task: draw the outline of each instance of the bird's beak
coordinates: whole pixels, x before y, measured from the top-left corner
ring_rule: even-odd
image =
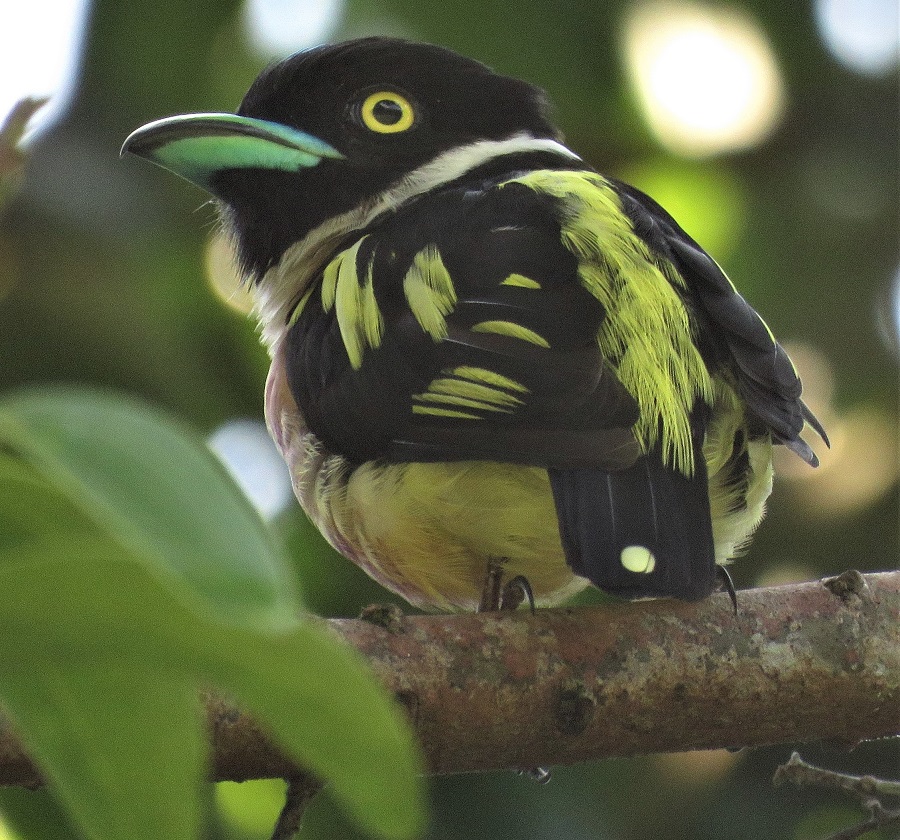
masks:
[[[128,152],[144,158],[210,192],[216,192],[213,182],[214,175],[225,170],[266,169],[295,172],[318,165],[323,158],[341,159],[343,155],[327,143],[314,136],[279,123],[225,113],[203,113],[174,116],[152,122],[134,131],[124,142],[120,154]]]

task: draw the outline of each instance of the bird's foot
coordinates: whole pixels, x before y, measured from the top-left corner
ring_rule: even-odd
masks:
[[[505,558],[492,558],[488,561],[486,577],[477,612],[489,612],[499,610],[502,594],[502,588],[503,566],[506,561]]]
[[[488,563],[486,576],[477,612],[504,611],[514,611],[527,600],[533,614],[535,610],[535,601],[531,585],[525,576],[517,575],[504,584],[503,579],[504,566],[508,558],[491,558]]]
[[[533,615],[535,611],[535,600],[531,586],[527,578],[521,574],[510,580],[502,587],[499,604],[499,609],[505,611],[512,611],[517,609],[526,599]]]
[[[479,605],[478,612],[495,611],[514,611],[527,599],[532,613],[535,613],[535,601],[531,585],[525,576],[519,574],[503,584],[503,572],[506,558],[491,558],[488,563],[486,577]],[[546,784],[551,778],[550,770],[542,767],[519,770],[520,775],[527,776],[540,784]]]
[[[737,616],[738,612],[738,608],[736,592],[731,575],[725,567],[720,565],[716,565],[716,576],[718,580],[718,590],[727,592],[732,603],[734,615]]]

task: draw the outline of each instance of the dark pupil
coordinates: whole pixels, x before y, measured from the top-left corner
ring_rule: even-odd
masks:
[[[372,112],[375,119],[380,123],[386,125],[393,125],[400,121],[403,115],[403,109],[397,102],[385,99],[377,102],[374,106]]]

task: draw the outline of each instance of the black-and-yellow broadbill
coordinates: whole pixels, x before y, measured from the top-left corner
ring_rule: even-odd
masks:
[[[483,608],[486,581],[525,578],[538,605],[556,604],[589,584],[623,597],[703,598],[717,586],[717,568],[741,551],[762,517],[772,483],[772,445],[783,444],[813,466],[817,458],[800,436],[806,422],[825,435],[802,401],[798,374],[769,329],[713,260],[654,200],[625,183],[598,173],[562,143],[541,90],[440,47],[386,38],[369,38],[303,51],[262,72],[236,113],[189,114],[160,120],[134,131],[123,147],[193,182],[216,197],[244,274],[254,290],[261,333],[273,359],[264,400],[269,429],[289,465],[297,497],[307,514],[337,549],[390,589],[425,609]]]

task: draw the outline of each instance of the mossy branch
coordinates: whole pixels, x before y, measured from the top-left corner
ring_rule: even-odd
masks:
[[[657,601],[510,613],[408,617],[387,613],[387,621],[331,620],[327,623],[365,656],[385,685],[406,707],[433,774],[573,764],[588,760],[660,752],[828,740],[847,744],[900,733],[900,572],[863,575],[850,572],[828,581],[740,591],[737,617],[724,593],[697,603]],[[206,698],[213,743],[215,779],[298,778],[298,770],[272,745],[250,715],[218,697]],[[0,721],[0,785],[40,785],[40,776],[11,732]]]

